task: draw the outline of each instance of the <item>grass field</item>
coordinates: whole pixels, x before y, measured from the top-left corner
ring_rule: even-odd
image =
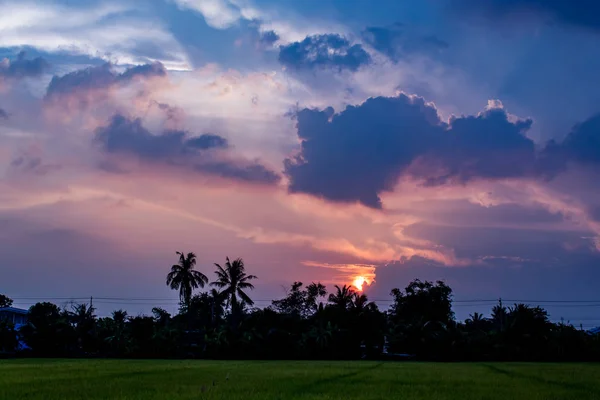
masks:
[[[187,361],[47,360],[0,360],[0,399],[20,400],[97,399],[125,400],[180,399],[391,399],[600,399],[600,364],[539,364],[495,363],[445,364],[423,363],[335,362],[275,362]]]

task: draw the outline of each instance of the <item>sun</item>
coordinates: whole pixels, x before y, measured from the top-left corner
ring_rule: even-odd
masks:
[[[366,281],[365,277],[361,276],[356,276],[352,284],[358,291],[362,291],[363,290],[363,286]]]

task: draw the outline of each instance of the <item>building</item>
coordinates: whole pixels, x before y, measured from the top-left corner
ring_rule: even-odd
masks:
[[[592,335],[600,334],[600,327],[596,327],[596,328],[589,329],[587,332]]]
[[[26,324],[28,320],[28,310],[10,307],[0,308],[0,320],[11,322],[15,327],[18,331],[22,326]]]

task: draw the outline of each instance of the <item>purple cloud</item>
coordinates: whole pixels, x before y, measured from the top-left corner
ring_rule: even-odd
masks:
[[[36,77],[42,75],[47,69],[49,65],[45,59],[39,57],[32,59],[26,59],[26,52],[20,52],[15,60],[10,60],[6,58],[0,61],[0,78],[11,79],[21,79],[29,77]]]
[[[113,70],[113,66],[109,63],[72,72],[60,77],[54,76],[48,86],[46,94],[46,99],[51,99],[63,95],[69,94],[75,91],[84,90],[103,89],[111,87],[115,85],[127,83],[139,78],[163,77],[166,76],[166,70],[162,64],[156,63],[137,66],[129,68],[122,73],[117,73]]]
[[[401,93],[398,97],[383,97],[371,98],[359,106],[350,106],[336,115],[331,108],[324,110],[303,109],[296,114],[298,135],[302,141],[300,154],[285,160],[285,172],[290,179],[289,191],[309,193],[335,201],[358,202],[370,207],[382,208],[380,193],[392,191],[400,175],[406,173],[424,179],[426,183],[433,185],[456,181],[463,183],[476,178],[501,178],[527,175],[533,173],[535,158],[534,143],[524,135],[531,125],[531,120],[510,121],[507,113],[502,108],[492,108],[476,116],[454,118],[448,123],[441,121],[434,106],[417,97],[409,97]]]
[[[450,3],[455,7],[457,3],[461,11],[473,11],[478,12],[495,19],[516,17],[523,18],[529,16],[541,17],[551,21],[555,21],[569,25],[592,29],[597,31],[600,30],[600,3],[595,0],[464,0],[454,3]]]
[[[224,150],[229,148],[228,140],[220,136],[211,134],[190,137],[187,132],[178,130],[165,130],[160,134],[154,135],[142,125],[141,119],[130,119],[121,115],[115,115],[108,125],[97,129],[95,135],[95,141],[106,153],[117,153],[133,155],[144,159],[150,162],[161,162],[229,179],[252,183],[275,184],[280,181],[280,176],[275,172],[256,162],[248,163],[223,159],[209,152],[219,149]],[[110,164],[111,170],[115,170],[114,165]],[[103,163],[104,170],[108,170]]]
[[[323,68],[330,68],[340,70],[346,69],[352,71],[356,71],[362,66],[367,65],[371,63],[371,58],[367,52],[358,44],[351,45],[347,39],[337,34],[320,35],[308,36],[301,42],[295,42],[284,46],[280,46],[279,58],[279,62],[286,67],[292,70],[309,70]]]
[[[367,27],[361,34],[363,40],[375,49],[389,57],[392,61],[396,62],[405,57],[411,54],[434,54],[449,47],[448,43],[434,36],[417,36],[408,33],[404,25],[400,23],[396,23],[386,27]]]

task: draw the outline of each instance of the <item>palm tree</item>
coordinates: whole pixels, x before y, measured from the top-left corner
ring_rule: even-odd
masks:
[[[248,295],[244,291],[244,289],[254,290],[254,286],[250,282],[258,277],[246,274],[243,260],[239,258],[231,262],[227,256],[224,268],[215,262],[217,279],[210,284],[222,290],[221,291],[219,297],[226,298],[227,306],[231,306],[232,314],[240,312],[244,305],[253,305],[254,303]],[[238,300],[238,296],[242,301]]]
[[[179,291],[180,302],[187,307],[189,305],[192,295],[192,290],[199,287],[203,288],[206,283],[208,283],[208,278],[201,272],[194,270],[194,266],[196,265],[196,255],[192,252],[188,253],[186,257],[183,252],[176,252],[180,257],[179,262],[171,267],[171,271],[167,276],[166,283],[171,289]]]
[[[355,292],[350,285],[345,285],[341,288],[337,285],[335,285],[336,293],[331,293],[329,296],[328,301],[333,304],[333,305],[342,309],[348,309],[351,304],[354,297]]]
[[[355,311],[359,314],[366,311],[372,311],[378,308],[375,303],[369,301],[367,295],[355,292],[352,297],[352,302],[351,300],[350,308]]]

